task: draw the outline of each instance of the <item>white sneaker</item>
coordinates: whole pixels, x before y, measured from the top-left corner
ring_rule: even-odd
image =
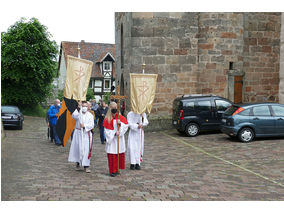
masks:
[[[91,173],[91,170],[88,168],[86,168],[85,171],[87,173]]]

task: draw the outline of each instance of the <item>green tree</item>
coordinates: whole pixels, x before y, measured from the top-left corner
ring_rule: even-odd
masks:
[[[112,94],[112,92],[105,92],[104,96],[103,97],[103,101],[108,104],[110,101],[110,97]]]
[[[39,22],[36,18],[32,18],[28,21],[23,18],[10,27],[6,32],[1,32],[1,39],[2,50],[1,59],[1,67],[2,71],[1,75],[2,91],[2,104],[11,104],[20,106],[21,108],[25,108],[29,106],[35,106],[44,101],[51,91],[52,87],[52,82],[56,73],[56,66],[57,64],[56,59],[58,52],[58,47],[55,41],[50,40],[51,36],[46,27]]]
[[[86,100],[89,101],[90,99],[94,99],[94,94],[93,89],[89,88],[88,88],[86,96]]]

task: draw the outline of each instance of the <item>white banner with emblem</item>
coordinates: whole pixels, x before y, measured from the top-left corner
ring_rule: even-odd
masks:
[[[138,114],[145,113],[147,109],[148,113],[152,112],[151,111],[155,96],[156,87],[157,81],[157,74],[137,74],[131,73],[130,76],[130,93],[131,99],[130,99],[132,111]]]

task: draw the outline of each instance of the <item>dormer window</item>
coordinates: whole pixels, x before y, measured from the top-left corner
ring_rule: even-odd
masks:
[[[104,61],[106,62],[103,62],[104,71],[111,71],[112,69],[111,70],[112,66],[112,63],[108,61]]]
[[[111,73],[112,75],[111,71],[112,73],[112,62],[108,61],[104,61],[103,64],[103,69],[104,77],[107,78],[111,78]]]

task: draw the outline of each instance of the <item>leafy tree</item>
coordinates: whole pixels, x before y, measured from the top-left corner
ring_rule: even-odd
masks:
[[[88,88],[86,96],[86,100],[89,101],[90,99],[94,99],[94,94],[93,89],[89,88]]]
[[[51,36],[46,27],[39,22],[36,18],[33,18],[28,21],[23,18],[10,27],[6,32],[1,32],[1,39],[2,50],[1,59],[1,65],[2,73],[1,77],[2,89],[2,104],[10,104],[17,105],[23,108],[36,105],[39,103],[43,102],[50,93],[52,88],[52,82],[55,76],[57,63],[56,60],[58,49],[56,42],[49,40]]]

